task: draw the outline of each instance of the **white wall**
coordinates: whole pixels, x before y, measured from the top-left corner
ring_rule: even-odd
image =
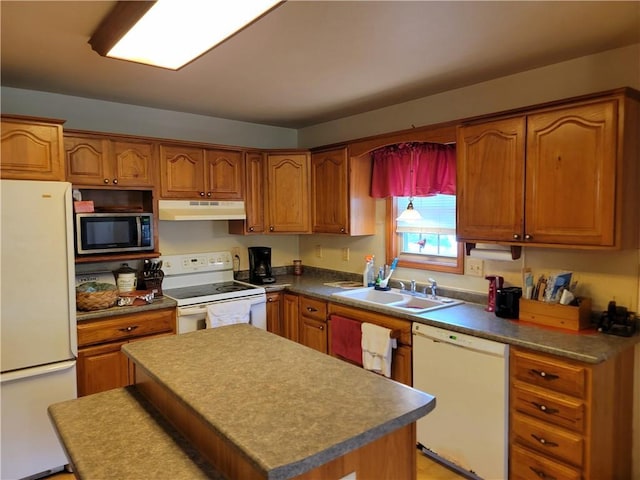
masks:
[[[7,113],[64,119],[64,128],[153,137],[259,148],[295,148],[297,144],[297,130],[205,116],[91,99],[36,91],[2,87],[0,94],[2,113]]]

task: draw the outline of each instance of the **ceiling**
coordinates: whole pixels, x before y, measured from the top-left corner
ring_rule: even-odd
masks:
[[[289,1],[178,72],[101,57],[87,43],[94,30],[116,1],[1,1],[1,85],[50,92],[292,128],[300,128],[594,53],[640,42],[640,2],[591,1],[551,2],[416,1]]]

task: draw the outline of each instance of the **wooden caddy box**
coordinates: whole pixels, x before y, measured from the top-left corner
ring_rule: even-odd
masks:
[[[522,297],[519,304],[519,320],[576,331],[582,330],[590,327],[591,307],[592,303],[590,298],[580,298],[580,306],[574,306],[548,303],[540,301],[524,299]]]

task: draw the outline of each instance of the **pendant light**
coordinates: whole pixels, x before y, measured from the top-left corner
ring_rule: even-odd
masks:
[[[406,208],[396,219],[396,221],[407,222],[414,222],[422,220],[422,216],[418,211],[414,209],[413,203],[414,189],[414,183],[413,176],[414,172],[413,157],[413,149],[411,150],[410,169],[410,193],[409,202]]]

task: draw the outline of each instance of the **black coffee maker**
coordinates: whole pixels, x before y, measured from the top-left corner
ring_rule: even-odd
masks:
[[[271,261],[271,247],[248,247],[250,274],[250,282],[256,284],[270,284],[275,282],[275,278],[272,276]]]

